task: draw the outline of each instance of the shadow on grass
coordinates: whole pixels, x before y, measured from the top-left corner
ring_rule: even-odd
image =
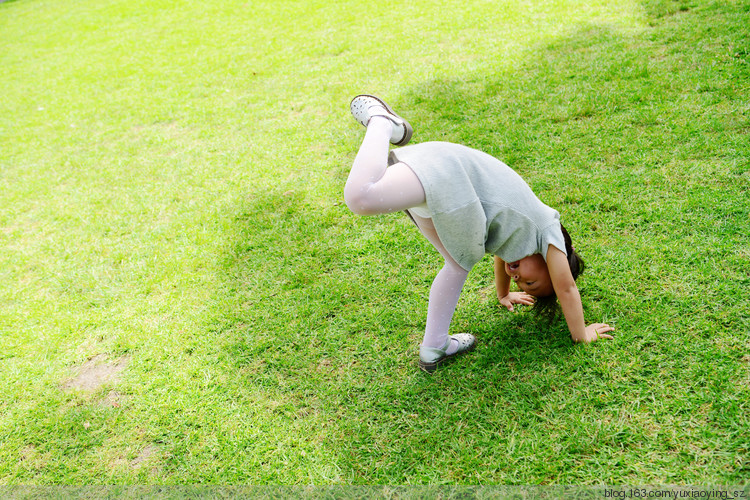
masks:
[[[480,336],[480,348],[429,377],[417,371],[416,358],[430,282],[440,262],[404,218],[358,219],[342,205],[321,206],[297,193],[262,193],[237,212],[238,238],[227,260],[226,314],[214,327],[222,332],[225,361],[249,385],[292,407],[291,418],[306,421],[294,430],[309,433],[308,442],[323,449],[316,457],[337,470],[331,480],[350,483],[491,482],[581,482],[592,468],[601,482],[677,482],[741,478],[742,468],[733,461],[743,442],[736,382],[745,369],[735,353],[748,342],[730,334],[717,337],[714,319],[728,332],[747,326],[747,260],[748,209],[741,185],[747,185],[747,114],[736,106],[742,97],[738,82],[749,74],[740,56],[725,55],[720,79],[703,64],[714,57],[711,47],[690,45],[690,40],[705,36],[703,22],[684,22],[680,28],[663,28],[657,18],[692,14],[683,3],[647,2],[655,27],[647,35],[624,35],[596,25],[535,50],[517,68],[431,81],[403,92],[392,104],[406,111],[416,129],[415,141],[446,140],[476,147],[503,159],[527,179],[542,200],[559,210],[590,266],[581,284],[588,320],[618,320],[623,333],[617,343],[573,347],[562,321],[547,327],[522,315],[498,315],[494,303],[458,311],[455,325]],[[729,451],[711,475],[693,459],[691,446],[712,448],[710,428],[722,430],[729,440],[720,445]],[[730,5],[705,9],[699,14],[713,20],[729,43],[742,43]],[[722,260],[733,279],[716,283],[719,272],[708,259]],[[685,438],[657,437],[661,431]],[[688,419],[697,430],[684,430]],[[725,296],[719,309],[713,300]]]

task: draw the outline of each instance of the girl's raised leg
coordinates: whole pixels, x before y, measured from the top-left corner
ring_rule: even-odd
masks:
[[[382,116],[373,116],[369,121],[363,142],[355,159],[344,190],[345,202],[352,212],[361,215],[385,214],[421,205],[425,202],[425,193],[417,176],[407,165],[400,163],[388,167],[389,146],[394,124],[387,118]]]

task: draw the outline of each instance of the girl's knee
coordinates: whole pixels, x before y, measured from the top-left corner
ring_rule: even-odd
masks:
[[[457,276],[467,277],[470,272],[466,270],[451,258],[446,258],[443,268],[446,272],[450,273]]]
[[[344,191],[344,200],[350,211],[357,215],[374,215],[380,213],[377,209],[376,205],[374,202],[364,189],[353,189],[347,186]]]

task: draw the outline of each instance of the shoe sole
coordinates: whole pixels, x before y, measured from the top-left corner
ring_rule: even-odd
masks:
[[[437,368],[462,354],[464,354],[473,351],[476,346],[476,342],[467,349],[441,358],[434,362],[425,362],[420,359],[419,364],[420,369],[430,374],[435,372]]]
[[[372,95],[366,94],[356,95],[352,100],[352,102],[359,97],[368,97],[373,99],[379,102],[387,111],[389,113],[403,121],[405,131],[404,135],[401,140],[393,144],[396,146],[401,146],[405,145],[409,142],[411,138],[413,133],[413,129],[406,119],[405,119],[393,111],[384,101],[377,97]]]

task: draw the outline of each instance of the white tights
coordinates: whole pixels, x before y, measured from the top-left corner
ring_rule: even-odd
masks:
[[[344,197],[347,205],[355,214],[362,215],[385,214],[404,210],[425,204],[424,190],[417,176],[406,164],[398,163],[388,167],[389,141],[392,131],[392,123],[386,117],[376,116],[370,120],[365,137],[354,162],[344,190]],[[435,278],[430,291],[425,333],[422,344],[426,347],[443,348],[449,340],[449,326],[468,273],[449,255],[439,238],[431,219],[419,217],[410,212],[421,232],[435,247],[445,259],[444,265]],[[453,340],[446,353],[454,353],[458,344]]]

